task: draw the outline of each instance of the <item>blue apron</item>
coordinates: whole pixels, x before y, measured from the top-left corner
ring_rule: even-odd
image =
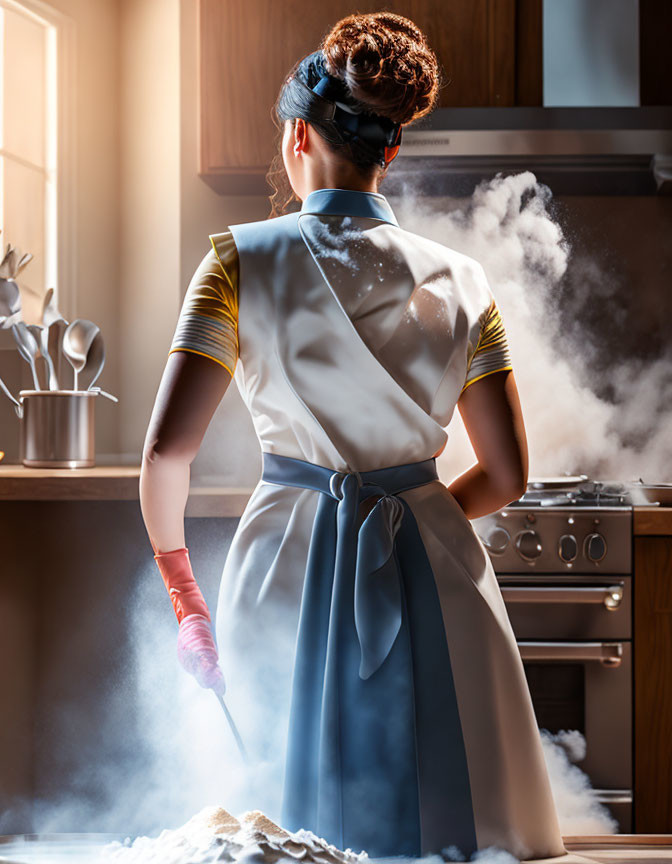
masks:
[[[364,472],[341,472],[299,459],[263,451],[262,481],[311,489],[320,493],[308,554],[296,646],[282,804],[282,825],[292,832],[304,827],[342,849],[365,850],[371,858],[427,855],[454,844],[467,856],[477,849],[467,763],[443,619],[435,579],[411,508],[397,493],[437,480],[435,458]],[[398,224],[384,197],[347,190],[320,189],[305,198],[297,224],[304,213],[324,213],[369,217]],[[359,504],[369,497],[374,505],[363,520]]]

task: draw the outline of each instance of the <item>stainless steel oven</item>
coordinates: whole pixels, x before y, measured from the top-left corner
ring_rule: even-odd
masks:
[[[620,832],[632,832],[633,769],[632,646],[632,509],[624,498],[570,494],[572,488],[592,489],[596,484],[584,477],[537,481],[519,501],[483,519],[472,520],[475,529],[488,549],[521,653],[539,727],[555,734],[563,730],[577,730],[586,738],[586,757],[575,762],[588,776],[599,799],[617,820]]]

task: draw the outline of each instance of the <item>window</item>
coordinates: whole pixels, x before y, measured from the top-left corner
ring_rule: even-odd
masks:
[[[42,295],[52,286],[58,296],[58,148],[57,103],[58,88],[57,25],[35,11],[35,4],[0,0],[0,222],[2,251],[10,243],[24,252],[31,252],[34,256],[19,277],[22,287],[22,301],[25,321],[39,321]]]

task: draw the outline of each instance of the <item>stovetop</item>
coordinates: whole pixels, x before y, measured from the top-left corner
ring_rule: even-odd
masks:
[[[510,503],[507,507],[569,507],[573,508],[582,507],[595,508],[632,506],[632,491],[626,483],[615,481],[599,481],[590,479],[584,475],[551,478],[533,479],[528,482],[526,492],[516,501]]]

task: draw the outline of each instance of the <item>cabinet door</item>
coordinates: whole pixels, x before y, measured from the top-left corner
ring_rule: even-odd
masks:
[[[636,536],[634,544],[634,704],[635,716],[634,830],[638,833],[668,833],[672,831],[672,714],[672,536]]]
[[[323,37],[339,19],[353,12],[352,0],[333,0],[325,5],[297,0],[199,0],[200,71],[199,76],[200,148],[200,175],[263,174],[277,149],[278,138],[270,112],[286,75],[297,61],[317,48]],[[516,0],[393,0],[389,2],[361,2],[356,7],[361,13],[387,9],[413,19],[425,33],[443,68],[444,80],[438,106],[505,106],[514,104],[516,85],[515,60]]]

